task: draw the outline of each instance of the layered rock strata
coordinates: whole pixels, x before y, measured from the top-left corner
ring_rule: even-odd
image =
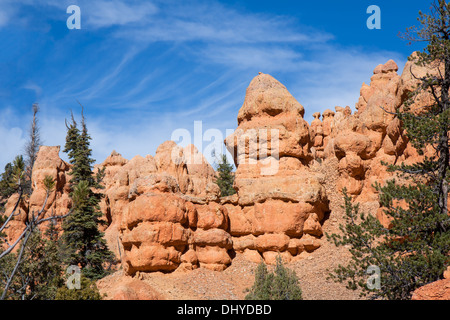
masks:
[[[235,176],[235,187],[237,194],[222,201],[230,216],[230,231],[236,251],[244,252],[255,261],[262,258],[272,264],[279,253],[286,262],[305,251],[313,251],[319,247],[322,234],[321,222],[328,211],[328,201],[323,185],[325,178],[310,170],[308,166],[313,159],[310,126],[303,118],[304,108],[288,91],[282,84],[269,75],[261,73],[252,80],[247,90],[244,103],[238,114],[238,126],[235,132],[224,140],[229,152],[234,155],[236,169]]]
[[[170,141],[160,144],[154,156],[137,156],[128,161],[115,151],[95,169],[105,169],[102,209],[106,219],[105,237],[110,248],[114,252],[128,274],[157,271],[168,272],[181,268],[187,270],[203,267],[215,270],[223,270],[232,263],[235,252],[241,252],[251,261],[273,263],[279,254],[286,262],[299,259],[320,247],[323,234],[322,225],[329,212],[328,201],[324,186],[328,179],[311,168],[315,165],[326,166],[328,161],[339,161],[338,192],[345,187],[356,201],[372,204],[379,209],[377,192],[372,186],[374,182],[383,183],[392,177],[381,163],[412,163],[420,158],[408,142],[402,124],[395,115],[417,83],[413,75],[426,74],[427,70],[409,61],[400,76],[395,62],[391,60],[376,67],[369,85],[362,84],[355,114],[349,107],[335,107],[335,111],[327,109],[321,114],[317,112],[313,114],[314,120],[309,124],[304,118],[305,109],[281,83],[269,75],[261,73],[251,81],[237,118],[238,128],[225,141],[227,149],[233,156],[236,168],[234,185],[236,195],[220,198],[214,170],[193,145],[183,148]],[[7,231],[9,243],[13,241],[20,233],[29,214],[42,208],[45,200],[44,177],[49,175],[55,180],[56,186],[47,199],[46,214],[62,215],[70,211],[71,204],[69,195],[70,165],[59,158],[59,147],[44,147],[40,149],[33,171],[33,192],[30,198],[21,202],[16,215]],[[419,96],[411,107],[418,112],[430,101],[430,97],[424,94]],[[6,215],[12,211],[18,196],[14,194],[6,204]],[[376,215],[387,227],[389,223],[380,208]]]

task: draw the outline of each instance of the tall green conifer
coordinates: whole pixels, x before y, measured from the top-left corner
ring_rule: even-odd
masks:
[[[236,192],[233,187],[234,180],[233,167],[228,161],[226,154],[222,154],[217,165],[218,178],[216,178],[216,182],[220,189],[222,197],[229,196],[235,194]]]
[[[412,58],[418,66],[426,67],[430,70],[426,75],[419,77],[413,74],[419,84],[396,114],[403,124],[411,144],[424,159],[412,165],[401,164],[388,166],[389,171],[398,173],[407,183],[400,184],[393,180],[387,182],[384,186],[376,185],[384,212],[391,220],[391,227],[385,229],[374,216],[360,213],[358,206],[352,204],[350,197],[345,196],[346,224],[341,226],[342,233],[329,236],[337,245],[348,245],[353,259],[345,266],[341,266],[330,276],[337,281],[346,283],[350,289],[361,288],[363,294],[369,294],[372,298],[395,299],[409,299],[413,291],[419,287],[442,278],[443,272],[450,263],[450,219],[447,204],[448,199],[449,163],[450,63],[450,5],[443,0],[433,1],[431,14],[419,13],[420,28],[409,28],[406,37],[410,40],[426,41],[428,44],[424,51]],[[413,108],[418,96],[425,93],[433,97],[431,104],[423,106],[419,109]]]
[[[101,194],[94,191],[94,189],[102,188],[101,183],[104,171],[100,170],[96,175],[93,174],[92,165],[95,161],[91,156],[90,142],[91,138],[88,133],[83,113],[82,115],[81,132],[78,128],[76,122],[72,114],[72,121],[67,127],[66,145],[64,150],[68,155],[72,165],[71,178],[72,191],[71,196],[73,201],[74,209],[73,213],[65,219],[63,226],[63,238],[64,242],[63,246],[68,252],[68,264],[81,265],[83,275],[92,280],[101,278],[108,273],[104,267],[113,261],[113,255],[108,249],[102,233],[99,229],[99,225],[103,223],[102,214],[99,207],[99,203],[101,199]]]

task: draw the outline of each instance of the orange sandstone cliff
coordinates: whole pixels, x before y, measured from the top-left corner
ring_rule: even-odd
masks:
[[[391,60],[375,68],[370,84],[362,84],[355,114],[348,106],[314,113],[310,125],[303,117],[306,110],[283,85],[270,75],[260,73],[251,81],[237,118],[238,126],[235,132],[225,139],[226,148],[233,154],[236,167],[234,188],[237,194],[221,199],[213,168],[193,145],[183,148],[168,140],[159,146],[154,156],[137,156],[128,161],[115,151],[97,168],[105,167],[104,196],[101,207],[106,219],[105,237],[110,248],[115,254],[127,275],[158,271],[190,270],[200,267],[221,271],[231,264],[237,251],[247,259],[256,262],[262,260],[272,265],[278,253],[287,262],[303,258],[303,253],[312,252],[321,246],[324,219],[333,216],[325,188],[328,177],[312,168],[338,162],[338,189],[346,188],[355,201],[368,205],[384,225],[389,223],[379,207],[376,191],[372,186],[374,182],[384,183],[388,179],[392,178],[380,161],[391,163],[415,162],[419,157],[410,145],[400,122],[392,113],[400,108],[416,83],[412,73],[422,75],[427,71],[408,61],[402,74],[398,74],[398,66]],[[46,205],[49,213],[64,214],[71,208],[68,184],[71,166],[59,158],[59,147],[42,147],[40,149],[33,171],[33,192],[30,198],[22,203],[8,234],[10,243],[20,232],[26,215],[42,206],[45,195],[42,181],[46,175],[52,176],[57,184]],[[416,103],[417,108],[427,102],[430,97],[422,94]],[[6,206],[6,213],[11,211],[17,199],[14,195]]]

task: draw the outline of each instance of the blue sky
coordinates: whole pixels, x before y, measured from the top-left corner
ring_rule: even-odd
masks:
[[[31,105],[37,101],[41,108],[39,118],[44,145],[65,145],[65,119],[70,117],[70,109],[79,118],[81,108],[77,100],[84,105],[94,158],[100,163],[115,149],[128,159],[136,155],[154,154],[158,145],[170,138],[175,129],[184,128],[193,132],[194,121],[202,121],[202,131],[212,128],[222,131],[236,129],[238,111],[244,100],[246,87],[258,72],[268,73],[283,83],[306,110],[305,119],[311,121],[313,112],[348,105],[353,108],[359,97],[359,90],[363,82],[369,83],[374,67],[393,58],[402,70],[408,56],[424,44],[408,46],[397,34],[417,22],[418,10],[427,11],[430,1],[378,0],[333,1],[267,0],[202,1],[48,0],[0,0],[0,170],[18,154],[22,153],[31,116]],[[66,25],[68,5],[78,5],[81,10],[81,30],[69,30]],[[378,5],[381,10],[381,30],[369,30],[366,25],[368,5]]]

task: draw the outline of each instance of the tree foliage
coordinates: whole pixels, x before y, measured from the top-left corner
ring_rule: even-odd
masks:
[[[80,284],[81,288],[79,289],[70,289],[64,286],[58,289],[55,296],[55,300],[100,300],[104,297],[100,293],[95,283],[95,281],[91,280],[82,274],[81,276]]]
[[[384,213],[391,220],[389,228],[383,227],[377,219],[371,215],[360,213],[358,205],[353,205],[350,198],[345,194],[346,223],[341,228],[342,234],[327,235],[337,245],[348,245],[353,258],[348,265],[340,267],[330,276],[337,281],[346,282],[348,287],[352,289],[361,288],[363,295],[368,295],[372,298],[397,299],[410,299],[413,290],[428,283],[442,278],[443,272],[450,262],[450,220],[447,204],[448,199],[449,155],[449,122],[450,102],[449,98],[450,78],[450,5],[442,0],[433,2],[430,15],[420,12],[419,20],[421,27],[408,29],[406,38],[428,42],[427,47],[414,58],[414,63],[430,70],[425,76],[419,77],[413,74],[419,84],[396,114],[406,130],[409,141],[423,159],[411,165],[399,164],[388,166],[388,171],[395,173],[407,183],[400,183],[392,179],[383,186],[375,184]],[[366,272],[370,265],[376,265],[381,272],[380,287],[368,287]],[[431,104],[417,108],[418,99],[425,94],[429,94],[433,99]]]
[[[103,234],[99,229],[99,225],[106,222],[102,219],[102,214],[99,207],[99,203],[101,199],[101,194],[93,190],[102,188],[101,183],[104,173],[102,169],[94,176],[92,169],[92,164],[96,161],[91,158],[90,142],[91,138],[88,133],[84,116],[82,116],[81,130],[77,128],[77,124],[72,114],[72,121],[68,127],[64,152],[68,154],[72,168],[70,181],[72,188],[71,196],[73,201],[73,213],[63,222],[63,246],[67,251],[67,263],[70,265],[81,265],[84,276],[90,279],[99,279],[109,273],[104,266],[113,261],[113,255],[107,247],[106,242],[103,238]]]
[[[5,204],[12,195],[17,192],[19,193],[23,192],[25,181],[23,178],[24,174],[23,174],[25,167],[25,163],[22,156],[17,156],[13,163],[8,163],[5,167],[5,172],[1,175],[0,184],[0,227],[2,227],[7,220],[3,213]],[[0,231],[0,245],[2,244],[5,233]]]
[[[42,235],[42,233],[39,229],[35,229],[29,239],[25,247],[25,251],[15,276],[8,290],[7,299],[14,300],[51,300],[55,299],[57,290],[64,285],[61,262],[55,237],[48,234],[53,229],[49,228],[46,234]],[[3,288],[7,280],[6,274],[10,274],[17,262],[18,257],[16,253],[13,253],[0,260],[0,268],[3,272],[0,276]]]
[[[294,271],[287,268],[283,265],[280,255],[276,260],[276,265],[273,273],[269,272],[263,260],[258,266],[255,273],[255,280],[250,292],[246,295],[245,299],[250,300],[302,300],[302,292],[298,282],[298,279]]]
[[[50,299],[54,298],[57,288],[61,285],[61,260],[58,251],[58,247],[56,243],[55,232],[52,223],[47,230],[49,232],[42,238],[39,226],[43,226],[47,223],[51,223],[58,219],[64,219],[69,214],[62,216],[58,216],[52,215],[46,218],[46,204],[50,194],[54,190],[55,182],[51,176],[46,176],[43,180],[46,194],[41,210],[28,212],[24,218],[24,227],[21,233],[13,243],[9,243],[5,242],[0,253],[0,266],[1,300],[8,299]],[[19,196],[13,209],[0,226],[0,232],[4,231],[13,217],[17,215],[18,206],[21,201],[22,191],[19,186]],[[20,185],[21,178],[24,173],[22,164],[22,169],[14,174],[18,185]]]
[[[216,178],[216,182],[220,189],[221,193],[221,197],[229,196],[237,193],[233,187],[234,180],[233,167],[228,161],[226,154],[222,154],[219,159],[217,166],[218,177]]]

